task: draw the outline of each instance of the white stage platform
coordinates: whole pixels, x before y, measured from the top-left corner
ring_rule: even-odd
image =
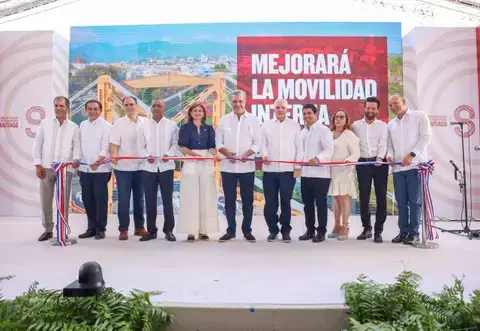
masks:
[[[148,242],[139,242],[137,237],[131,236],[128,241],[118,241],[117,217],[113,214],[109,219],[107,238],[99,241],[92,239],[79,240],[78,244],[66,247],[52,247],[49,242],[37,242],[42,230],[40,218],[1,218],[0,247],[0,276],[15,275],[14,279],[0,284],[6,297],[11,298],[27,290],[31,283],[38,281],[41,287],[59,289],[76,279],[81,264],[91,260],[98,261],[102,266],[106,284],[119,290],[126,291],[133,289],[165,291],[161,296],[152,297],[153,301],[174,305],[207,305],[242,304],[247,305],[276,304],[310,305],[325,304],[342,304],[344,300],[340,288],[342,283],[354,280],[361,272],[380,282],[391,282],[396,275],[405,269],[421,274],[424,279],[422,286],[426,292],[440,291],[443,285],[453,283],[452,275],[465,276],[466,290],[468,294],[480,285],[480,266],[478,262],[480,251],[480,241],[440,232],[439,249],[425,250],[389,242],[397,233],[397,217],[388,217],[386,225],[383,244],[376,244],[371,240],[359,242],[355,239],[361,230],[359,217],[351,218],[352,229],[349,240],[344,242],[330,239],[322,243],[300,242],[297,237],[305,231],[303,217],[295,217],[292,221],[292,242],[288,244],[280,241],[272,243],[265,241],[268,233],[263,217],[255,217],[253,227],[257,242],[249,243],[238,237],[234,242],[220,243],[216,240],[221,234],[212,235],[211,241],[190,243],[185,241],[186,236],[177,235],[177,242],[167,242],[161,234],[159,239]],[[86,216],[77,214],[71,217],[72,237],[77,237],[86,227]],[[459,223],[437,223],[441,227],[460,228]],[[480,223],[473,223],[471,227],[479,229]],[[333,226],[333,219],[329,219],[329,231]]]

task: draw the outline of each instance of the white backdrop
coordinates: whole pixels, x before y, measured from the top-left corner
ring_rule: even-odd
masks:
[[[474,146],[480,145],[479,116],[479,99],[477,33],[477,28],[430,28],[420,27],[413,30],[403,38],[404,56],[404,93],[410,108],[424,111],[429,114],[433,129],[433,141],[429,152],[431,157],[437,164],[431,183],[431,190],[436,216],[459,220],[461,215],[463,202],[458,183],[453,176],[453,166],[448,162],[452,159],[461,170],[462,168],[461,132],[458,125],[451,125],[450,122],[468,121],[464,128],[467,181],[468,188],[467,195],[469,215],[478,219],[480,214],[480,152],[474,150]],[[469,154],[471,158],[471,168],[470,170]]]
[[[33,139],[40,119],[45,116],[53,116],[52,98],[57,95],[67,95],[68,81],[68,41],[53,32],[0,32],[0,187],[0,216],[40,216],[39,189],[33,164],[32,151]]]

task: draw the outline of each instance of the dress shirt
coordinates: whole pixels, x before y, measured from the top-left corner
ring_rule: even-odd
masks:
[[[245,112],[240,118],[233,112],[222,117],[219,125],[216,130],[216,146],[217,150],[224,148],[240,157],[249,150],[251,150],[255,153],[259,153],[262,141],[262,130],[259,119],[255,116],[245,111]],[[241,173],[254,172],[256,167],[254,162],[249,161],[245,162],[238,161],[233,163],[228,160],[221,161],[221,171],[233,173]],[[254,158],[253,154],[250,158]]]
[[[81,152],[79,134],[79,126],[67,118],[61,126],[57,118],[50,119],[48,118],[41,121],[34,142],[33,151],[34,165],[40,165],[44,168],[51,169],[54,162],[60,162],[65,163],[80,159]],[[70,166],[66,169],[72,173],[76,171]]]
[[[146,118],[139,116],[137,118],[137,122],[134,122],[126,115],[115,121],[112,127],[110,135],[110,143],[113,144],[118,145],[117,156],[122,156],[145,157],[138,152],[137,140],[138,132],[138,126],[144,122]],[[137,171],[141,169],[142,160],[118,160],[118,163],[112,167],[120,171]]]
[[[172,157],[178,156],[178,135],[179,129],[175,122],[162,116],[162,119],[157,122],[153,119],[148,119],[138,127],[138,148],[141,155],[145,157],[154,156],[161,157],[165,155]],[[143,160],[141,169],[145,171],[156,173],[175,169],[175,162],[172,160],[165,162],[163,160],[155,159],[153,165],[146,160]]]
[[[319,121],[318,121],[309,128],[305,127],[301,132],[304,150],[303,161],[307,162],[316,156],[320,162],[330,162],[333,154],[334,144],[333,136],[331,130]],[[301,177],[318,178],[331,178],[331,174],[330,167],[318,165],[319,166],[303,166]]]
[[[388,123],[388,140],[387,157],[389,156],[393,157],[394,162],[401,162],[403,158],[411,152],[415,153],[416,157],[412,159],[412,163],[419,163],[429,161],[428,156],[427,149],[431,142],[432,133],[429,119],[425,113],[421,111],[417,111],[408,109],[405,115],[399,120],[397,116]],[[404,167],[397,165],[392,167],[392,171],[395,172],[404,171],[412,169],[418,169],[418,165],[412,165]]]
[[[388,125],[383,121],[376,119],[370,124],[364,119],[353,122],[352,130],[360,140],[360,158],[379,158],[384,159],[387,151],[388,131]]]
[[[207,150],[215,147],[215,132],[212,126],[207,124],[202,124],[199,131],[195,124],[191,122],[187,122],[181,126],[179,134],[178,144],[180,148],[185,147],[191,150]]]
[[[283,122],[282,122],[275,118],[267,121],[263,125],[263,138],[261,152],[262,157],[266,157],[271,160],[297,161],[301,163],[303,156],[303,149],[300,131],[301,133],[301,128],[298,122],[287,117]],[[264,172],[291,172],[295,169],[301,169],[301,165],[285,164],[272,162],[269,165],[263,164],[262,168]]]
[[[106,173],[111,172],[111,163],[109,162],[101,165],[95,170],[88,166],[96,162],[100,156],[107,158],[109,157],[109,136],[112,125],[101,116],[92,122],[89,118],[80,124],[81,159],[81,163],[86,163],[89,165],[82,165],[79,167],[79,171],[89,173]]]

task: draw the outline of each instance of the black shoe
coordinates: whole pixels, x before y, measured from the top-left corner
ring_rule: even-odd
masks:
[[[221,242],[225,242],[236,238],[235,235],[231,235],[227,233],[228,234],[223,235],[219,240]]]
[[[401,233],[398,235],[393,239],[392,238],[392,243],[402,243],[408,236],[409,235],[405,233]]]
[[[277,237],[277,234],[271,233],[270,234],[267,238],[268,243],[269,242],[273,242],[276,241]]]
[[[143,236],[138,240],[142,242],[146,241],[149,241],[157,238],[157,233],[147,233],[147,234]]]
[[[51,239],[53,237],[53,233],[51,232],[44,232],[38,239],[38,241],[45,241]]]
[[[165,235],[165,239],[168,241],[172,242],[176,241],[176,238],[172,232],[166,232]]]
[[[78,236],[80,238],[78,239],[83,239],[95,237],[96,233],[96,230],[88,229],[87,228],[86,232],[83,233]]]
[[[300,242],[301,241],[304,241],[313,239],[315,236],[315,234],[311,232],[307,231],[306,233],[299,237]]]
[[[251,242],[251,243],[256,242],[256,238],[250,233],[246,234],[244,234],[244,237],[246,241]]]
[[[104,239],[106,236],[105,232],[103,231],[98,231],[95,236],[95,239],[98,240]]]
[[[377,234],[377,232],[374,236],[374,242],[377,243],[383,243],[383,239],[381,234]]]
[[[291,238],[289,233],[282,233],[282,241],[285,243],[289,243],[291,242]]]
[[[195,240],[195,236],[193,235],[188,235],[187,240],[187,241],[192,242],[196,241]]]
[[[325,234],[317,233],[317,234],[312,240],[312,242],[317,243],[325,241]]]
[[[364,230],[357,238],[357,240],[364,240],[372,238],[372,234],[371,230]]]
[[[406,245],[410,245],[415,242],[418,242],[419,240],[419,236],[417,235],[408,235],[407,238],[404,239],[403,244]]]
[[[199,234],[199,239],[202,240],[206,241],[210,239],[208,235],[204,234]]]

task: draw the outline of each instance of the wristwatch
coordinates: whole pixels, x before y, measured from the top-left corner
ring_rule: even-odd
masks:
[[[416,154],[414,152],[410,152],[409,155],[413,157],[416,157]]]

